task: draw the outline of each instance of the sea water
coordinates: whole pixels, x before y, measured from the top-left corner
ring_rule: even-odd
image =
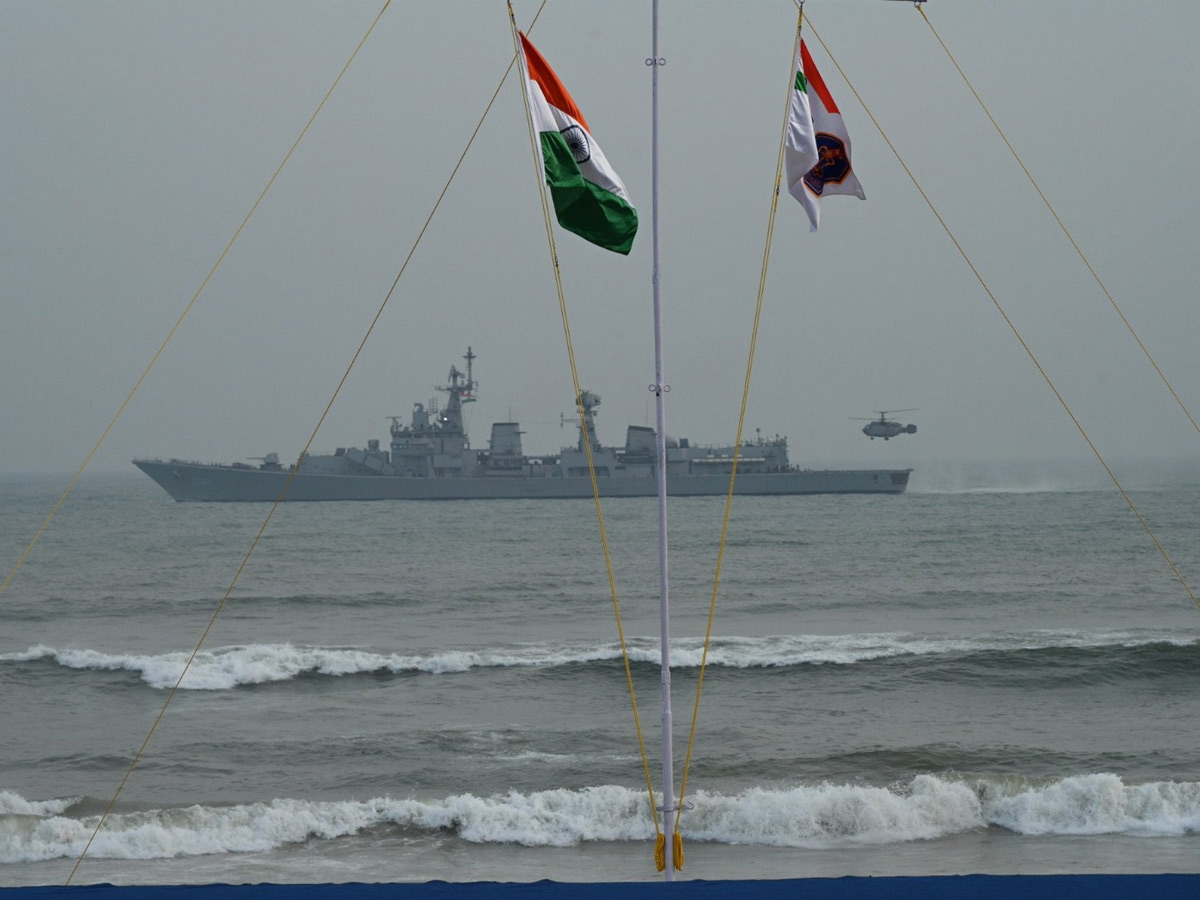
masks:
[[[0,885],[55,884],[66,880],[144,741],[146,747],[72,883],[652,879],[655,832],[595,509],[590,501],[284,504],[247,556],[270,508],[264,504],[176,504],[142,476],[96,476],[81,481],[0,599]],[[682,819],[686,879],[975,873],[1196,872],[1200,842],[1200,612],[1117,491],[946,479],[941,490],[917,474],[907,495],[737,498],[731,512]],[[661,791],[656,501],[606,500],[602,512],[652,783]],[[682,775],[717,561],[725,498],[678,498],[669,502],[675,768]],[[1187,482],[1133,490],[1132,499],[1185,578],[1200,586],[1200,487]],[[0,480],[0,561],[10,571],[69,480],[45,476]],[[206,628],[209,633],[157,726],[159,715]]]

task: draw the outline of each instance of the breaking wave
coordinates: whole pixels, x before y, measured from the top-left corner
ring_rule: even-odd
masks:
[[[1013,654],[1013,663],[1025,667],[1030,662],[1017,656],[1033,651],[1126,653],[1139,668],[1193,668],[1200,639],[1154,632],[1109,632],[1042,631],[1019,634],[942,637],[909,634],[795,635],[719,638],[712,643],[707,660],[710,666],[744,669],[784,668],[807,665],[849,665],[899,657],[932,658],[954,656],[987,658],[990,666],[998,655]],[[231,646],[198,653],[180,687],[186,690],[226,690],[240,686],[287,681],[304,675],[343,676],[376,673],[413,673],[444,674],[494,668],[543,668],[609,663],[622,658],[617,642],[523,643],[504,647],[436,651],[412,654],[386,653],[350,648],[305,647],[288,644],[262,644]],[[57,649],[39,644],[23,652],[0,654],[0,664],[48,660],[68,669],[99,671],[132,671],[154,688],[173,688],[190,654],[182,651],[151,655],[117,654],[88,649]],[[672,642],[672,666],[683,669],[699,667],[702,657],[702,641],[687,638]],[[640,638],[628,642],[633,663],[658,664],[659,652],[655,640]]]
[[[681,824],[686,840],[731,844],[818,848],[927,840],[993,826],[1024,835],[1130,834],[1152,838],[1200,832],[1200,783],[1164,782],[1127,785],[1115,774],[1090,774],[1040,782],[1016,778],[955,778],[923,775],[885,787],[827,784],[779,789],[757,788],[730,795],[699,792],[688,798],[694,805]],[[486,797],[462,794],[438,800],[378,798],[365,801],[321,802],[283,799],[225,807],[199,806],[112,815],[88,852],[96,858],[153,859],[268,850],[299,842],[397,830],[409,837],[448,832],[467,842],[560,847],[589,842],[650,840],[654,834],[645,793],[611,785],[581,789],[499,794]],[[95,827],[98,818],[63,815],[75,800],[27,801],[10,792],[0,791],[0,863],[17,863],[78,856]]]

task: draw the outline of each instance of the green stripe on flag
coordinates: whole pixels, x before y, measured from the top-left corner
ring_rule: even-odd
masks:
[[[565,139],[559,132],[542,132],[540,136],[546,175],[558,221],[563,228],[595,244],[621,254],[629,254],[637,231],[638,219],[636,210],[621,197],[585,180]]]

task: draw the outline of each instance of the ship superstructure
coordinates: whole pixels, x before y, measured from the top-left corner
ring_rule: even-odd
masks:
[[[366,448],[339,448],[332,454],[311,454],[292,467],[282,466],[276,453],[266,454],[257,467],[245,463],[213,464],[177,460],[135,459],[134,463],[179,501],[253,501],[298,500],[571,498],[592,496],[588,447],[601,496],[654,496],[657,470],[656,431],[648,426],[628,425],[623,446],[603,446],[596,431],[600,395],[583,389],[575,399],[580,422],[576,444],[544,457],[525,455],[519,422],[493,422],[487,449],[472,450],[463,417],[463,405],[475,401],[474,353],[468,346],[465,373],[453,365],[441,391],[449,396],[444,404],[415,402],[407,425],[392,416],[390,448],[384,450],[377,439],[368,440]],[[758,437],[740,446],[735,494],[903,493],[909,480],[910,469],[830,470],[797,469],[789,463],[787,437]],[[727,493],[736,448],[731,446],[694,446],[686,439],[666,439],[667,493],[674,495],[717,495]]]

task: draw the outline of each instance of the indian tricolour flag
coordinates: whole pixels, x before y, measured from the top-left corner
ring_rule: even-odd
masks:
[[[595,141],[583,115],[557,75],[524,34],[520,34],[529,108],[534,132],[539,135],[539,152],[559,223],[566,229],[602,247],[623,254],[629,254],[637,229],[638,218],[624,185]]]
[[[795,83],[790,106],[785,148],[785,161],[789,193],[802,204],[809,218],[811,231],[818,230],[821,197],[835,194],[849,194],[865,200],[865,194],[851,166],[851,143],[840,113],[802,40],[798,47]]]

